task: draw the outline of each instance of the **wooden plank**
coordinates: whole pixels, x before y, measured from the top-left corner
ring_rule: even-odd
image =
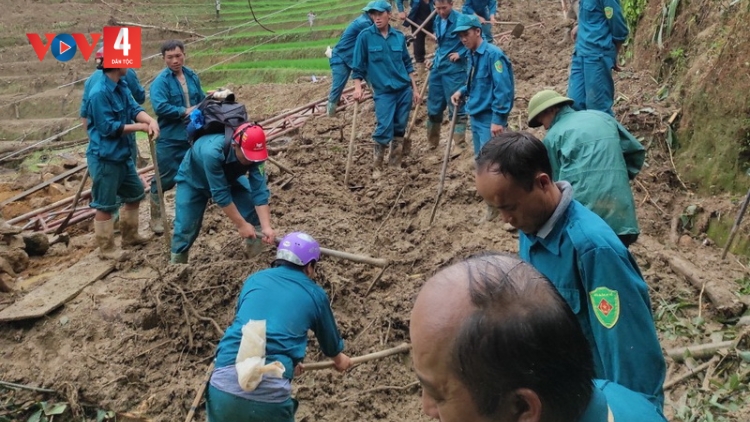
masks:
[[[101,260],[96,252],[92,252],[77,263],[49,279],[46,283],[30,292],[19,301],[0,311],[0,322],[7,321],[14,321],[41,317],[56,309],[74,297],[87,286],[103,278],[115,269],[114,260]]]
[[[0,203],[0,207],[4,207],[4,206],[23,198],[48,186],[56,182],[66,178],[82,170],[87,168],[87,164],[82,164],[78,166],[35,186],[23,192]]]

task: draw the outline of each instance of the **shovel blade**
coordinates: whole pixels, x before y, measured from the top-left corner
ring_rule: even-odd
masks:
[[[517,24],[516,24],[511,33],[511,34],[513,38],[519,38],[523,33],[525,28],[523,24],[519,23]]]

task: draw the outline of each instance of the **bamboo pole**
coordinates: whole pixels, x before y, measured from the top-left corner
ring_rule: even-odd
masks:
[[[351,358],[352,364],[359,364],[397,354],[406,353],[411,349],[411,345],[407,343],[403,343],[400,345],[389,349],[360,356]],[[328,369],[334,367],[333,361],[326,361],[307,364],[302,364],[303,371]]]

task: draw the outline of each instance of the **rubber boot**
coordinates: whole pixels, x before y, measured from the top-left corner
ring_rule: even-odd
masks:
[[[141,245],[145,244],[150,240],[147,238],[141,237],[138,232],[139,226],[139,218],[138,209],[123,209],[121,215],[122,246],[124,247]]]
[[[381,175],[384,159],[385,147],[379,143],[376,142],[374,146],[374,153],[373,168],[372,179],[378,179]]]
[[[465,116],[463,123],[460,117],[456,124],[452,135],[453,147],[453,154],[458,155],[462,154],[466,150],[468,146],[466,143],[466,129]]]
[[[388,162],[389,166],[395,167],[399,167],[402,161],[403,155],[403,145],[404,137],[394,137],[389,146],[389,158]]]
[[[149,226],[153,233],[160,235],[164,233],[163,213],[161,209],[159,200],[158,195],[150,194],[150,219]]]
[[[116,247],[114,241],[114,221],[111,217],[109,220],[103,221],[95,220],[94,224],[96,245],[99,247],[99,257],[102,259],[112,259],[118,261],[124,260],[128,257],[127,253]]]
[[[427,138],[430,149],[434,149],[438,147],[440,139],[441,123],[433,121],[430,117],[427,122]]]
[[[189,255],[187,251],[186,252],[178,253],[171,253],[170,256],[170,263],[175,264],[187,264],[188,262]]]
[[[328,102],[327,105],[326,109],[326,113],[328,117],[333,117],[337,114],[336,113],[337,104],[330,102]]]

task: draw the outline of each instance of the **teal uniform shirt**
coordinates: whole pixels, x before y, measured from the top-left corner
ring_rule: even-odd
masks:
[[[365,29],[358,36],[354,51],[352,79],[366,80],[372,89],[374,94],[399,92],[411,87],[411,81],[410,74],[414,72],[411,57],[408,51],[404,35],[398,31],[389,26],[387,37],[383,37],[375,24]]]
[[[190,104],[186,104],[182,87],[179,80],[169,68],[165,68],[155,79],[150,87],[150,96],[160,129],[160,139],[187,141],[186,126],[183,121],[183,115],[186,109],[199,103],[205,98],[198,76],[188,67],[182,67],[190,97]]]
[[[332,57],[337,56],[345,64],[350,68],[353,66],[353,54],[358,36],[363,30],[372,26],[373,22],[365,12],[349,24],[342,34],[340,39],[334,47],[332,51]]]
[[[588,56],[607,55],[614,58],[616,52],[615,43],[624,43],[629,33],[619,0],[580,0],[579,6],[578,27],[575,48],[575,54],[581,56]]]
[[[410,0],[410,10],[407,16],[407,18],[419,24],[421,22],[417,22],[417,14],[421,5],[422,0]],[[405,12],[404,0],[396,0],[396,4],[398,12]],[[434,9],[434,1],[430,0],[428,4],[431,13]],[[412,26],[408,22],[404,22],[404,26]]]
[[[497,0],[466,0],[463,5],[462,9],[462,13],[471,15],[475,14],[482,17],[483,19],[488,20],[497,13]]]
[[[124,126],[134,121],[138,113],[145,111],[133,99],[126,82],[121,79],[117,84],[103,74],[101,78],[94,83],[89,94],[86,115],[90,122],[87,129],[90,141],[87,150],[87,155],[92,155],[101,159],[116,162],[124,162],[131,158],[130,136],[123,133]]]
[[[453,9],[447,19],[444,19],[439,16],[435,17],[434,34],[437,38],[437,46],[434,57],[432,71],[443,74],[462,73],[465,80],[467,69],[467,55],[468,51],[461,42],[457,33],[452,32],[456,25],[460,13]],[[450,61],[449,56],[452,53],[458,53],[461,58],[455,62]]]
[[[249,166],[249,171],[238,162],[234,148],[230,148],[225,157],[224,150],[225,134],[219,134],[205,135],[198,139],[188,151],[183,160],[175,179],[176,183],[184,183],[197,190],[208,194],[219,207],[225,207],[233,202],[231,190],[236,180],[247,172],[251,193],[252,201],[255,206],[268,205],[270,194],[266,181],[265,163],[254,163]],[[234,167],[240,170],[234,174],[229,174]]]
[[[565,180],[573,186],[575,199],[598,215],[619,235],[639,233],[634,200],[629,181],[639,173],[645,158],[645,149],[616,119],[606,113],[590,110],[576,112],[569,106],[563,106],[557,114],[543,140],[552,166],[553,180]]]
[[[577,422],[618,422],[623,421],[652,422],[667,422],[661,410],[642,396],[624,387],[606,380],[594,380],[594,387],[592,397],[588,407]]]
[[[84,84],[84,90],[82,95],[82,99],[79,116],[83,118],[87,118],[87,112],[91,88],[97,84],[97,83],[104,75],[103,71],[96,69],[86,80]],[[137,104],[142,105],[145,101],[145,92],[134,70],[129,68],[126,75],[123,79],[127,84],[128,88]]]
[[[633,257],[613,232],[601,218],[573,199],[570,185],[566,182],[557,182],[562,191],[562,198],[553,215],[536,234],[519,233],[519,255],[549,279],[555,286],[573,310],[592,349],[596,378],[609,380],[641,394],[659,408],[663,407],[663,385],[666,369],[664,359],[655,328],[647,286]]]
[[[295,366],[303,360],[306,352],[309,329],[314,332],[323,353],[329,357],[334,357],[343,351],[344,343],[338,331],[328,298],[324,290],[302,272],[296,269],[281,266],[260,271],[247,278],[239,296],[235,319],[219,343],[216,358],[216,368],[234,365],[242,337],[241,328],[250,320],[266,320],[266,363],[277,361],[285,366],[284,378],[292,379]]]
[[[461,88],[462,95],[469,96],[466,105],[469,116],[491,113],[491,123],[506,126],[509,113],[512,109],[514,100],[514,78],[511,63],[502,50],[498,47],[483,41],[475,51],[469,53],[470,62],[467,85]]]

